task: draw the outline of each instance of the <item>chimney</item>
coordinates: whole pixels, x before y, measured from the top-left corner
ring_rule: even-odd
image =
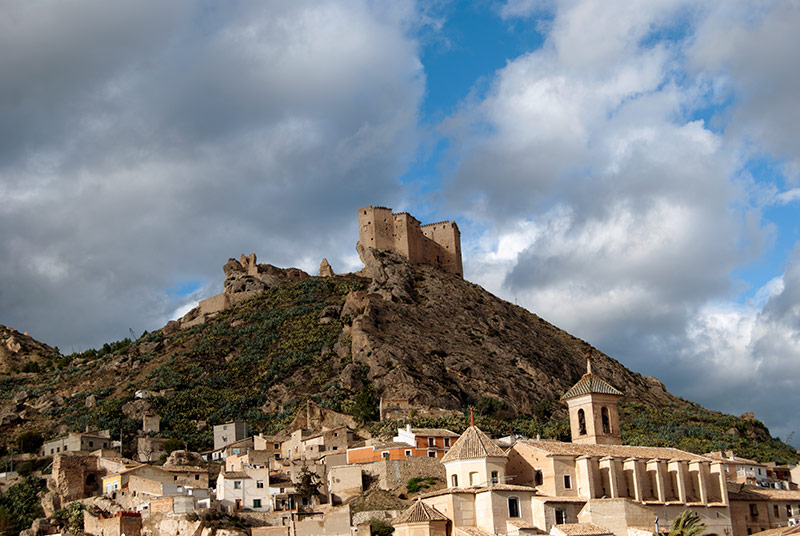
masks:
[[[406,430],[408,434],[411,434],[412,432],[412,428],[411,424],[407,424],[406,426]]]

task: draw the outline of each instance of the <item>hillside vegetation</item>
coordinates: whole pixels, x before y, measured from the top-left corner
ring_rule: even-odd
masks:
[[[569,439],[565,412],[557,398],[585,372],[584,342],[523,309],[495,297],[478,286],[428,266],[410,266],[396,256],[370,251],[364,260],[371,277],[351,275],[309,279],[273,286],[196,326],[180,329],[174,325],[78,354],[64,355],[43,345],[29,367],[20,355],[0,378],[0,443],[9,448],[24,430],[47,438],[67,430],[110,429],[116,438],[121,430],[127,446],[141,427],[140,412],[147,406],[161,414],[161,436],[179,438],[195,451],[212,446],[211,425],[239,418],[248,421],[255,432],[276,433],[289,423],[307,399],[366,423],[376,418],[379,396],[406,397],[422,409],[443,408],[454,413],[447,417],[413,417],[415,425],[444,427],[460,433],[467,425],[466,408],[475,406],[480,427],[491,433]],[[673,446],[694,452],[733,449],[740,455],[767,461],[795,462],[796,451],[772,437],[762,423],[710,411],[669,394],[658,380],[633,373],[616,361],[595,350],[594,371],[627,394],[621,408],[623,439],[628,444]],[[372,422],[368,430],[378,436],[396,431],[397,421]],[[137,389],[159,393],[143,402],[133,397]]]

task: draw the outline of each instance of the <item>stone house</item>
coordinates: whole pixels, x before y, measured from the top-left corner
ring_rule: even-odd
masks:
[[[40,452],[40,456],[51,456],[66,452],[90,452],[99,449],[107,449],[112,447],[112,441],[109,430],[105,430],[97,433],[88,433],[70,432],[66,435],[43,443]]]
[[[135,476],[157,482],[163,485],[170,486],[176,485],[172,474],[162,468],[145,464],[106,475],[102,479],[102,492],[105,494],[112,494],[117,491],[127,488],[131,478]]]
[[[228,456],[244,454],[253,448],[254,441],[252,437],[247,437],[228,444],[218,449],[201,453],[202,458],[207,461],[220,461],[225,460]]]
[[[245,439],[248,435],[248,427],[246,422],[240,421],[235,421],[213,426],[214,445],[214,451],[220,450],[224,447],[240,440]]]
[[[367,463],[385,460],[399,460],[421,456],[435,458],[442,458],[459,436],[455,433],[446,429],[414,428],[408,425],[404,428],[398,428],[398,434],[389,442],[375,442],[362,447],[355,447],[347,450],[347,463],[351,464],[358,463]]]
[[[119,512],[115,514],[106,514],[94,515],[88,511],[84,511],[84,532],[89,536],[140,536],[142,532],[142,519],[141,514],[133,512]]]
[[[304,429],[295,430],[289,438],[281,444],[281,458],[288,460],[316,460],[328,453],[346,452],[349,442],[353,440],[355,434],[346,426],[340,426],[314,433]]]
[[[272,507],[270,497],[269,468],[261,467],[255,467],[244,465],[241,471],[222,471],[218,476],[216,489],[218,502],[224,508],[231,512],[252,511],[261,512],[270,511]]]
[[[800,490],[787,490],[733,483],[728,482],[728,490],[733,520],[733,536],[743,536],[771,529],[800,524]]]
[[[754,485],[765,486],[769,486],[769,480],[767,466],[757,461],[736,456],[733,450],[723,451],[719,451],[708,453],[704,456],[723,463],[726,479],[733,482]]]

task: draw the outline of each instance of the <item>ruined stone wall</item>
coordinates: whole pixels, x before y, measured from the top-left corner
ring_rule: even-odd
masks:
[[[121,536],[123,533],[126,536],[140,536],[142,527],[142,517],[126,513],[119,514],[113,517],[107,518],[96,517],[88,512],[84,512],[84,530],[88,535],[99,536]]]
[[[460,233],[455,222],[440,222],[423,226],[417,219],[405,212],[393,214],[389,208],[368,206],[358,210],[359,241],[363,246],[385,251],[393,251],[405,257],[412,263],[423,263],[435,265],[448,272],[463,276],[460,243]]]
[[[381,489],[392,490],[405,486],[410,479],[416,477],[436,477],[444,481],[445,477],[445,471],[444,467],[437,458],[419,457],[414,457],[402,460],[394,460],[373,462],[359,465],[363,472],[377,478]]]

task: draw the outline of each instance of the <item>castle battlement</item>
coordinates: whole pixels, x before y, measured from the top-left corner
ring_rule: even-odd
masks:
[[[386,251],[392,251],[402,255],[412,263],[431,264],[449,272],[463,277],[460,238],[460,231],[454,221],[443,221],[424,225],[408,212],[393,213],[390,207],[368,206],[358,210],[359,240],[363,246]]]

